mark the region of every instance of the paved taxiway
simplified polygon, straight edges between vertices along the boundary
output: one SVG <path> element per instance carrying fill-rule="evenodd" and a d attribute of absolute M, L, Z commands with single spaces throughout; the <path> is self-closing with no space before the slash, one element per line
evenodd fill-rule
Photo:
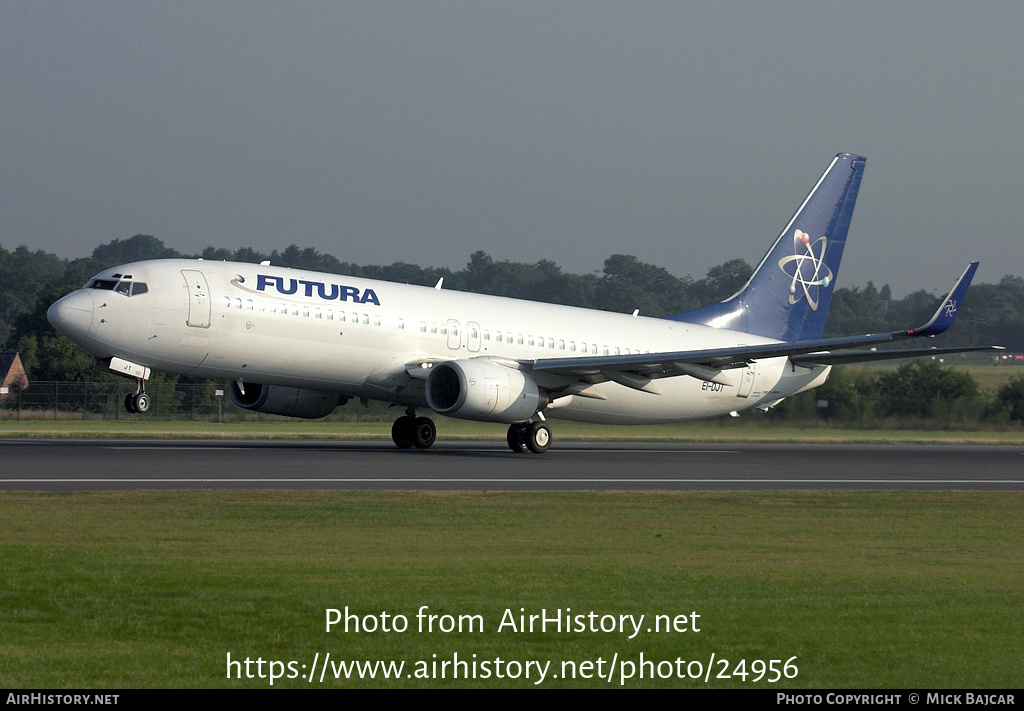
<path fill-rule="evenodd" d="M 750 490 L 810 489 L 1024 490 L 1024 446 L 841 445 L 748 443 L 708 444 L 682 443 L 599 443 L 559 442 L 545 455 L 514 455 L 500 442 L 439 442 L 430 451 L 398 450 L 389 442 L 311 441 L 137 440 L 0 440 L 0 490 L 60 491 L 158 489 L 237 489 L 606 490 L 725 489 Z"/>

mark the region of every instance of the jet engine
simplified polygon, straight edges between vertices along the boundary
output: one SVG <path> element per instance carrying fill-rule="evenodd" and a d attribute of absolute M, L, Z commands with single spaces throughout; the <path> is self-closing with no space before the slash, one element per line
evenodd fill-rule
<path fill-rule="evenodd" d="M 458 360 L 444 362 L 433 366 L 427 378 L 426 387 L 426 396 L 429 406 L 437 413 L 455 418 L 510 423 L 526 421 L 549 403 L 548 397 L 540 391 L 535 381 L 520 371 L 485 360 Z"/>
<path fill-rule="evenodd" d="M 347 398 L 336 393 L 305 389 L 249 383 L 244 383 L 244 391 L 235 380 L 229 383 L 230 397 L 235 404 L 243 409 L 298 418 L 315 419 L 327 416 L 340 404 L 346 402 Z"/>

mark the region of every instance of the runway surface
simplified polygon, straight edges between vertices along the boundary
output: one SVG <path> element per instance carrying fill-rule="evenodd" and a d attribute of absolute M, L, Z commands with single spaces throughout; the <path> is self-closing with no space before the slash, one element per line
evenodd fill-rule
<path fill-rule="evenodd" d="M 311 441 L 135 440 L 0 440 L 0 490 L 71 491 L 213 489 L 530 490 L 678 490 L 682 489 L 751 490 L 815 489 L 1024 490 L 1024 446 L 863 445 L 740 443 L 718 444 L 672 443 L 596 443 L 560 442 L 545 455 L 513 454 L 500 442 L 438 442 L 431 450 L 397 450 L 390 442 Z"/>

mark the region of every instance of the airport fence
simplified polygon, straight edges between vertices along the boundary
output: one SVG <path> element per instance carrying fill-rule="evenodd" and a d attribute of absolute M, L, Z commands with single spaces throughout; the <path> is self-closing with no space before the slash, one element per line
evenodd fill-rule
<path fill-rule="evenodd" d="M 145 417 L 172 420 L 215 420 L 226 412 L 237 413 L 245 412 L 229 401 L 215 399 L 216 390 L 225 391 L 223 386 L 200 384 L 148 383 L 146 390 L 152 401 L 150 411 L 144 415 L 132 414 L 125 410 L 125 398 L 135 393 L 134 383 L 126 382 L 34 382 L 24 389 L 13 386 L 0 393 L 0 419 L 48 419 L 119 420 Z"/>
<path fill-rule="evenodd" d="M 176 421 L 207 421 L 214 422 L 287 420 L 292 419 L 245 410 L 233 404 L 224 383 L 171 383 L 149 382 L 146 389 L 153 403 L 146 414 L 129 413 L 125 407 L 125 398 L 135 393 L 134 383 L 126 382 L 34 382 L 27 388 L 0 388 L 0 419 L 129 421 L 142 419 Z M 898 401 L 855 396 L 825 399 L 822 394 L 811 392 L 792 397 L 763 417 L 754 412 L 738 421 L 724 416 L 722 426 L 746 426 L 756 423 L 829 423 L 842 426 L 896 428 L 920 425 L 938 428 L 956 427 L 987 422 L 996 424 L 1010 420 L 1006 415 L 993 416 L 993 397 L 983 391 L 976 397 L 942 400 L 904 398 Z M 346 405 L 338 407 L 327 419 L 338 421 L 373 421 L 394 419 L 401 412 L 382 403 L 371 403 L 369 407 L 353 399 Z"/>
<path fill-rule="evenodd" d="M 36 381 L 23 390 L 15 386 L 0 389 L 0 419 L 129 421 L 141 419 L 175 421 L 250 421 L 291 419 L 245 410 L 238 407 L 230 400 L 225 383 L 197 383 L 192 384 L 148 382 L 145 390 L 151 399 L 151 407 L 146 414 L 129 413 L 125 407 L 125 399 L 135 393 L 134 382 L 90 382 Z M 339 420 L 382 419 L 392 413 L 381 413 L 362 407 L 356 402 L 337 409 L 329 418 Z"/>

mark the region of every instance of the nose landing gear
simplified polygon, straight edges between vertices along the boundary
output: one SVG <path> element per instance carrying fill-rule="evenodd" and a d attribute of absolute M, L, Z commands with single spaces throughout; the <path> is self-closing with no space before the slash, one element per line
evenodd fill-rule
<path fill-rule="evenodd" d="M 135 394 L 130 394 L 125 397 L 124 406 L 127 412 L 134 414 L 144 414 L 150 409 L 151 403 L 150 396 L 144 391 L 144 381 L 140 380 L 137 385 L 137 390 Z"/>

